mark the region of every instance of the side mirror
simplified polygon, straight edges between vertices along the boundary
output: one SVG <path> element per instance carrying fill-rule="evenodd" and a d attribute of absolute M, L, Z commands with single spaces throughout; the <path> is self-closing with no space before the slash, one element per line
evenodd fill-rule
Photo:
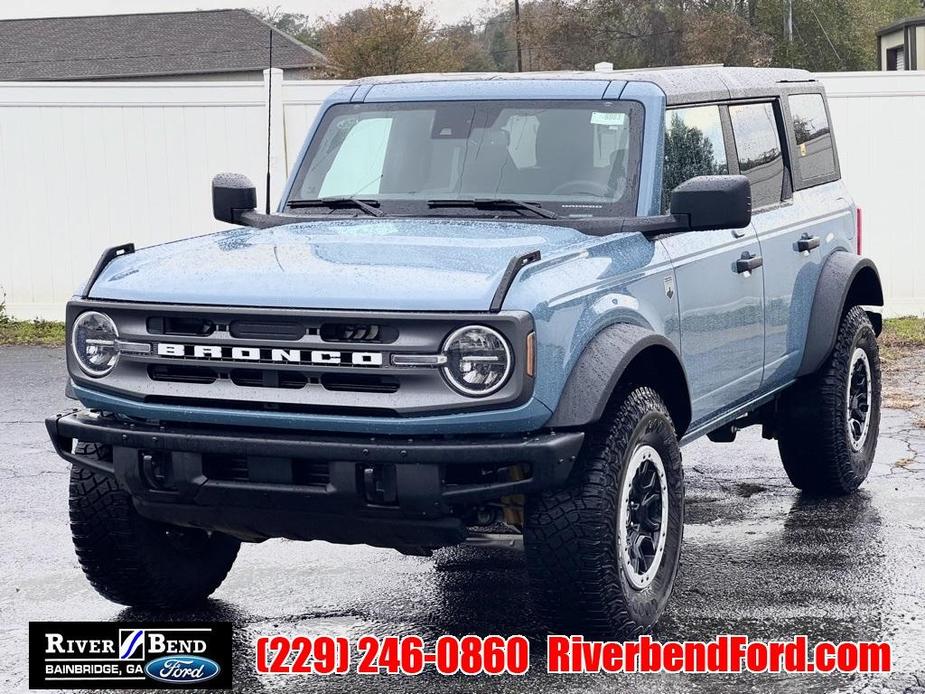
<path fill-rule="evenodd" d="M 744 176 L 702 176 L 692 178 L 678 186 L 672 193 L 670 203 L 670 214 L 677 216 L 686 216 L 690 231 L 704 231 L 722 229 L 736 229 L 748 226 L 751 219 L 751 192 L 749 180 Z"/>
<path fill-rule="evenodd" d="M 216 219 L 234 224 L 240 223 L 240 217 L 242 213 L 253 211 L 257 206 L 256 188 L 249 178 L 241 174 L 231 173 L 220 173 L 213 177 L 212 184 L 212 192 L 213 214 Z"/>

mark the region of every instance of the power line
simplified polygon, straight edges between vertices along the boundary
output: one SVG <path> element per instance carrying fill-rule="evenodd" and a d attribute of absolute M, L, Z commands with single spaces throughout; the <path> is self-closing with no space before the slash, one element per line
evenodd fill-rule
<path fill-rule="evenodd" d="M 820 28 L 826 40 L 843 69 L 845 68 L 845 64 L 834 45 L 830 39 L 822 23 L 811 6 L 807 5 L 807 6 Z"/>

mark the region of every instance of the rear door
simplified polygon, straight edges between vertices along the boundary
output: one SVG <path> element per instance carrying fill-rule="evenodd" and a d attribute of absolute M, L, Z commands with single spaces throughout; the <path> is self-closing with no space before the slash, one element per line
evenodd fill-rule
<path fill-rule="evenodd" d="M 765 265 L 765 365 L 762 391 L 768 391 L 788 383 L 795 376 L 801 359 L 808 327 L 809 314 L 822 262 L 834 244 L 840 244 L 853 219 L 850 204 L 837 181 L 836 158 L 823 97 L 819 94 L 785 96 L 776 101 L 730 106 L 730 115 L 741 168 L 752 179 L 754 212 L 753 219 Z M 771 147 L 780 154 L 769 172 L 767 164 L 747 164 L 767 157 Z"/>
<path fill-rule="evenodd" d="M 764 358 L 763 272 L 761 267 L 745 272 L 737 272 L 737 261 L 744 257 L 759 258 L 760 249 L 754 227 L 744 229 L 681 233 L 665 237 L 662 242 L 673 262 L 678 295 L 682 355 L 690 383 L 694 425 L 709 420 L 719 413 L 749 399 L 760 387 Z M 720 175 L 738 172 L 726 107 L 721 104 L 670 109 L 666 113 L 666 146 L 663 182 L 663 205 L 667 209 L 671 190 L 684 181 L 697 175 Z"/>

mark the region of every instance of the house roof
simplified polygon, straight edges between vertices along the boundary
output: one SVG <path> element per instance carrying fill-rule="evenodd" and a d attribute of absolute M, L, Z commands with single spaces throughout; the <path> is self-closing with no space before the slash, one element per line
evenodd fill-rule
<path fill-rule="evenodd" d="M 779 93 L 785 85 L 796 83 L 806 86 L 817 81 L 812 74 L 801 69 L 729 67 L 709 65 L 609 71 L 572 71 L 517 73 L 450 73 L 416 74 L 362 78 L 350 84 L 369 85 L 407 83 L 430 83 L 451 81 L 514 80 L 553 80 L 557 81 L 588 80 L 604 82 L 617 81 L 641 81 L 654 83 L 665 92 L 668 104 L 690 103 L 715 100 L 756 97 Z M 813 85 L 812 90 L 821 90 L 821 86 Z"/>
<path fill-rule="evenodd" d="M 903 30 L 908 27 L 925 25 L 925 14 L 913 17 L 905 18 L 878 30 L 877 32 L 877 36 L 882 36 L 886 34 L 897 32 Z"/>
<path fill-rule="evenodd" d="M 228 10 L 0 20 L 0 81 L 33 80 L 84 80 L 197 74 L 261 70 L 268 67 L 269 32 L 273 30 L 273 64 L 280 68 L 322 68 L 328 63 L 322 54 L 268 25 L 245 10 Z"/>

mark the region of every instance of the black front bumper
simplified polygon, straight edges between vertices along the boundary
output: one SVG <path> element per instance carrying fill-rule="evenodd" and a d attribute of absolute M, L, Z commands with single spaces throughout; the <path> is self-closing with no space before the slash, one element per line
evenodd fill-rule
<path fill-rule="evenodd" d="M 585 437 L 581 432 L 541 433 L 517 437 L 470 436 L 441 438 L 326 435 L 196 427 L 143 425 L 85 410 L 48 418 L 45 422 L 58 455 L 74 463 L 112 476 L 132 495 L 139 514 L 163 522 L 222 531 L 251 541 L 280 536 L 298 540 L 321 539 L 339 543 L 363 543 L 412 551 L 460 543 L 466 536 L 463 510 L 508 496 L 526 494 L 564 484 Z M 73 453 L 75 440 L 111 445 L 113 456 L 102 459 Z"/>

